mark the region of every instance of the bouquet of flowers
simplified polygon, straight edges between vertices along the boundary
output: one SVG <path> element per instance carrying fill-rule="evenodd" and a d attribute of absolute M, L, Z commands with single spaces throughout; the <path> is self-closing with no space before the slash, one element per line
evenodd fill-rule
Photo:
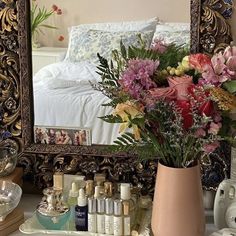
<path fill-rule="evenodd" d="M 191 166 L 197 160 L 206 157 L 218 147 L 221 138 L 218 134 L 222 126 L 222 118 L 218 108 L 230 110 L 236 107 L 234 93 L 236 73 L 235 61 L 236 49 L 231 47 L 211 58 L 203 54 L 190 54 L 186 48 L 172 44 L 166 45 L 159 39 L 149 48 L 145 47 L 145 42 L 139 37 L 140 47 L 131 46 L 126 48 L 121 41 L 120 49 L 112 51 L 113 59 L 109 62 L 98 54 L 100 64 L 97 68 L 102 80 L 94 88 L 100 91 L 105 95 L 110 98 L 110 102 L 103 105 L 113 107 L 113 113 L 100 118 L 107 122 L 114 123 L 120 123 L 120 135 L 114 142 L 113 148 L 117 151 L 133 151 L 141 157 L 150 159 L 158 157 L 165 165 L 179 168 Z"/>
<path fill-rule="evenodd" d="M 45 24 L 44 23 L 48 18 L 54 14 L 61 15 L 62 15 L 62 11 L 58 6 L 54 4 L 50 10 L 47 10 L 46 7 L 44 7 L 40 8 L 37 3 L 36 0 L 32 0 L 31 13 L 31 31 L 32 37 L 33 37 L 40 32 L 42 32 L 41 29 L 41 27 L 52 29 L 57 29 L 57 27 L 51 25 Z M 61 37 L 60 35 L 59 40 L 61 40 L 62 36 Z"/>

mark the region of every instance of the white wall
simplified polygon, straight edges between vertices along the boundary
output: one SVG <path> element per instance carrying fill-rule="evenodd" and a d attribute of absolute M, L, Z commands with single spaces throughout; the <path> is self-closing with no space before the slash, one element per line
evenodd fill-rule
<path fill-rule="evenodd" d="M 138 0 L 42 0 L 38 1 L 40 6 L 46 6 L 49 10 L 54 3 L 62 9 L 63 13 L 61 16 L 55 15 L 49 19 L 48 23 L 56 26 L 60 29 L 56 30 L 48 29 L 44 31 L 45 35 L 41 35 L 40 40 L 41 43 L 46 46 L 53 46 L 66 47 L 68 40 L 68 27 L 84 23 L 104 22 L 148 19 L 157 16 L 164 21 L 173 22 L 190 22 L 190 1 L 188 0 Z M 57 41 L 59 35 L 65 35 L 65 41 L 61 42 Z"/>

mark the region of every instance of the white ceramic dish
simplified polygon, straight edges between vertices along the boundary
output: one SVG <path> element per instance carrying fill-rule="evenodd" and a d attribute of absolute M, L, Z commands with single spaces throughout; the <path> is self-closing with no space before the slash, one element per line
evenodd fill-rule
<path fill-rule="evenodd" d="M 32 217 L 26 220 L 19 228 L 19 229 L 22 233 L 29 234 L 36 234 L 40 235 L 44 234 L 57 235 L 72 235 L 91 236 L 107 236 L 109 235 L 94 233 L 76 231 L 69 229 L 68 225 L 66 224 L 62 230 L 48 230 L 43 227 L 38 221 L 35 212 Z M 138 236 L 136 235 L 145 236 L 149 236 L 150 234 L 150 226 L 151 214 L 151 210 L 144 210 L 142 214 L 142 222 L 140 222 L 138 233 L 132 234 L 133 235 Z"/>

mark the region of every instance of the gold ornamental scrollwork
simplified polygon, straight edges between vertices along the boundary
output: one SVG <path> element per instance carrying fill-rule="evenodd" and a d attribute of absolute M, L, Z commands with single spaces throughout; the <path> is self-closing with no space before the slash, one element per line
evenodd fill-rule
<path fill-rule="evenodd" d="M 227 19 L 231 18 L 233 9 L 233 0 L 206 0 L 202 2 L 202 15 L 201 15 L 199 31 L 200 37 L 199 41 L 200 45 L 200 51 L 205 53 L 212 54 L 221 50 L 228 46 L 232 40 L 232 35 L 231 28 L 227 20 Z"/>

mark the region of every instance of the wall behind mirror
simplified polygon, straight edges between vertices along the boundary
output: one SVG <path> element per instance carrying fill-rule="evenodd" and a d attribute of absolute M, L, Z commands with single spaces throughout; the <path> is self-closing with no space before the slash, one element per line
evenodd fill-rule
<path fill-rule="evenodd" d="M 95 81 L 99 80 L 99 76 L 95 73 L 97 64 L 90 65 L 86 63 L 81 66 L 81 64 L 59 63 L 45 67 L 46 65 L 63 60 L 68 46 L 68 37 L 69 27 L 85 23 L 114 22 L 141 20 L 146 20 L 157 16 L 161 21 L 166 22 L 185 23 L 190 25 L 190 2 L 187 0 L 174 1 L 168 0 L 149 0 L 148 3 L 142 0 L 121 0 L 117 1 L 105 0 L 96 1 L 92 0 L 73 0 L 67 1 L 59 0 L 55 1 L 51 0 L 42 0 L 35 3 L 41 8 L 51 9 L 53 4 L 57 5 L 62 11 L 62 15 L 54 14 L 43 24 L 59 27 L 57 29 L 39 28 L 43 31 L 37 35 L 37 40 L 44 47 L 33 49 L 33 63 L 34 67 L 33 72 L 34 103 L 35 125 L 40 126 L 70 128 L 75 129 L 82 129 L 86 128 L 91 129 L 92 142 L 86 141 L 82 144 L 112 144 L 116 139 L 119 134 L 119 125 L 104 123 L 99 117 L 110 114 L 112 111 L 110 107 L 102 107 L 102 104 L 109 102 L 107 98 L 99 92 L 92 89 L 90 83 L 84 84 L 84 81 Z M 82 143 L 75 141 L 79 135 L 69 134 L 71 140 L 63 138 L 66 131 L 62 134 L 57 130 L 52 130 L 39 129 L 34 133 L 37 138 L 36 143 L 49 143 L 54 140 L 58 144 L 67 144 Z M 57 41 L 60 35 L 65 37 L 65 41 Z M 75 83 L 83 80 L 83 87 Z M 190 37 L 189 28 L 186 34 Z M 75 84 L 70 86 L 68 83 Z M 41 69 L 39 73 L 35 72 Z"/>
<path fill-rule="evenodd" d="M 134 20 L 142 20 L 157 16 L 162 20 L 168 22 L 181 22 L 190 23 L 190 0 L 180 0 L 176 1 L 168 0 L 148 0 L 148 2 L 141 0 L 102 0 L 98 1 L 90 0 L 68 0 L 70 1 L 59 0 L 55 1 L 51 0 L 42 0 L 38 2 L 39 6 L 46 6 L 49 10 L 54 3 L 62 9 L 63 14 L 60 16 L 56 15 L 48 20 L 48 23 L 54 25 L 58 26 L 59 30 L 49 30 L 45 31 L 45 35 L 40 35 L 40 42 L 45 46 L 49 46 L 66 47 L 68 40 L 68 27 L 84 23 L 107 22 Z M 64 35 L 65 39 L 62 43 L 57 40 L 60 35 Z"/>

